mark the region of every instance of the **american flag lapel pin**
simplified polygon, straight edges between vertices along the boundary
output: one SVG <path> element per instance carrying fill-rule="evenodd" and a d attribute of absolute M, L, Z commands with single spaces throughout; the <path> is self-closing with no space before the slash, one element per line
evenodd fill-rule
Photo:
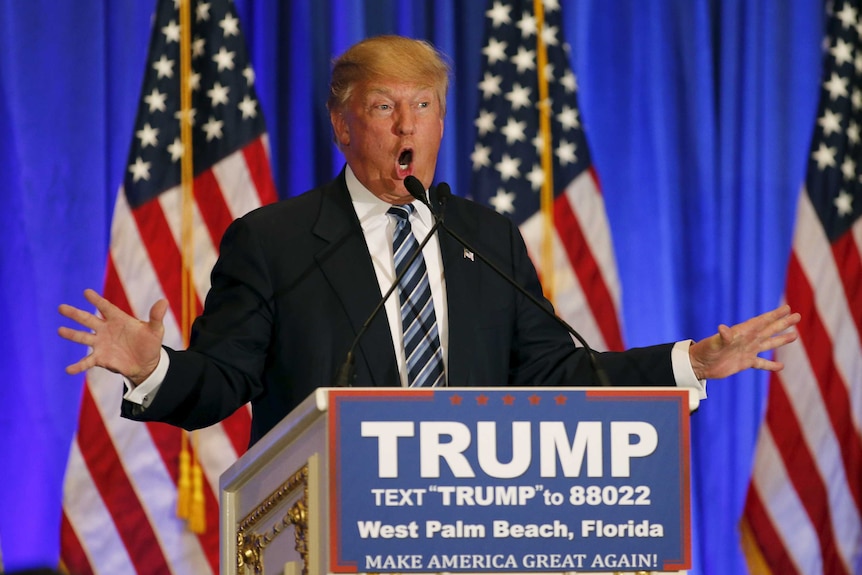
<path fill-rule="evenodd" d="M 469 259 L 470 261 L 474 261 L 474 253 L 468 249 L 466 247 L 464 250 L 464 257 L 465 259 Z"/>

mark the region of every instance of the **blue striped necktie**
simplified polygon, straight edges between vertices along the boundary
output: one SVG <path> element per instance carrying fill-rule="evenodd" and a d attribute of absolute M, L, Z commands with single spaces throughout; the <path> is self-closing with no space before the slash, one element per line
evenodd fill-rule
<path fill-rule="evenodd" d="M 403 336 L 408 374 L 408 383 L 410 387 L 432 387 L 444 384 L 444 372 L 442 352 L 428 275 L 423 256 L 420 252 L 402 278 L 399 287 Z M 415 209 L 412 204 L 400 206 L 392 206 L 387 213 L 395 217 L 396 226 L 393 242 L 393 250 L 396 275 L 401 274 L 413 254 L 417 252 L 419 246 L 410 226 L 409 216 Z"/>

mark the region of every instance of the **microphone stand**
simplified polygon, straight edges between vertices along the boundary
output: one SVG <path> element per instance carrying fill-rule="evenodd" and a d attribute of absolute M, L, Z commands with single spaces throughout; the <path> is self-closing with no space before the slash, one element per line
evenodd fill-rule
<path fill-rule="evenodd" d="M 396 276 L 391 285 L 358 331 L 348 350 L 345 360 L 336 373 L 333 384 L 334 387 L 352 387 L 355 376 L 355 348 L 368 329 L 371 323 L 383 308 L 386 302 L 398 286 L 414 261 L 420 255 L 427 244 L 443 224 L 443 219 L 436 216 L 431 209 L 435 220 L 434 224 L 416 250 L 411 255 L 401 272 Z"/>
<path fill-rule="evenodd" d="M 588 356 L 591 368 L 600 386 L 608 387 L 612 385 L 605 371 L 601 366 L 594 351 L 580 334 L 564 320 L 546 307 L 542 302 L 518 283 L 453 230 L 443 223 L 442 210 L 451 193 L 449 185 L 444 182 L 438 183 L 437 190 L 438 200 L 441 205 L 441 216 L 438 218 L 426 195 L 424 188 L 419 181 L 411 176 L 405 179 L 405 185 L 410 193 L 429 208 L 435 217 L 435 229 L 439 225 L 446 233 L 464 247 L 475 255 L 498 275 L 565 329 L 582 345 Z"/>

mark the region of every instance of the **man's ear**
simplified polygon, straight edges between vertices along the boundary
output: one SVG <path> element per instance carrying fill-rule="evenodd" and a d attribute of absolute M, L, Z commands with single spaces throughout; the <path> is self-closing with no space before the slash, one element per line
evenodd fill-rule
<path fill-rule="evenodd" d="M 347 123 L 344 118 L 342 113 L 335 111 L 330 111 L 330 119 L 336 142 L 341 146 L 345 146 L 349 145 L 350 141 L 349 129 Z"/>

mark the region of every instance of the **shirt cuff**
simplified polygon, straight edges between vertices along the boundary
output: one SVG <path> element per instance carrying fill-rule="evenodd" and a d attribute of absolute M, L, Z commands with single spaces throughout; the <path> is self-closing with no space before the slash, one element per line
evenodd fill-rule
<path fill-rule="evenodd" d="M 169 357 L 165 349 L 161 347 L 159 363 L 152 374 L 139 385 L 135 386 L 128 378 L 123 378 L 125 382 L 127 391 L 122 398 L 128 401 L 140 405 L 145 409 L 149 407 L 156 395 L 160 386 L 166 377 L 169 365 Z"/>
<path fill-rule="evenodd" d="M 678 387 L 693 389 L 697 390 L 699 395 L 700 399 L 707 399 L 706 386 L 707 380 L 701 380 L 696 377 L 692 367 L 689 353 L 689 349 L 694 340 L 686 340 L 678 342 L 673 346 L 671 354 L 672 366 L 675 382 Z"/>

